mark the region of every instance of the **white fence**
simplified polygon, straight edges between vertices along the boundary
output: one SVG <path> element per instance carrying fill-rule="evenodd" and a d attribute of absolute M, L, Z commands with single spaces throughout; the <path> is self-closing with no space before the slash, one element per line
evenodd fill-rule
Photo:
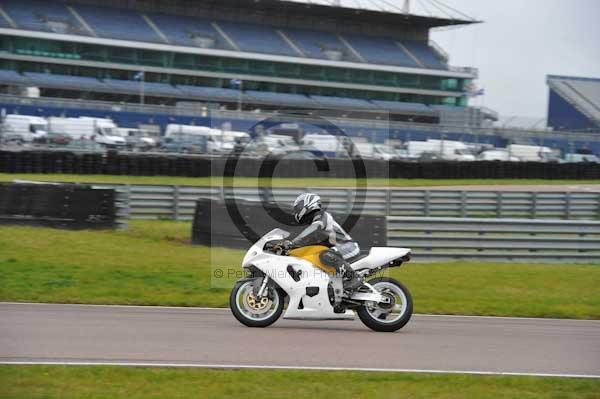
<path fill-rule="evenodd" d="M 476 260 L 497 261 L 565 263 L 600 263 L 600 221 L 533 220 L 527 219 L 428 218 L 388 217 L 388 245 L 412 248 L 417 261 L 445 260 Z"/>
<path fill-rule="evenodd" d="M 364 195 L 363 212 L 388 215 L 388 245 L 412 248 L 415 261 L 472 260 L 526 262 L 600 263 L 600 222 L 588 219 L 600 219 L 600 195 L 596 193 L 580 193 L 558 192 L 553 193 L 401 190 L 377 189 L 357 192 L 352 189 L 310 189 L 319 193 L 328 201 L 327 208 L 342 212 L 349 211 L 360 196 Z M 282 207 L 288 207 L 298 193 L 306 189 L 286 189 L 260 190 L 256 188 L 237 188 L 233 190 L 215 187 L 118 185 L 93 185 L 97 187 L 111 187 L 117 190 L 117 206 L 119 223 L 126 227 L 128 219 L 160 219 L 193 220 L 196 198 L 222 199 L 232 197 L 250 200 L 274 200 Z M 473 214 L 486 217 L 473 218 Z"/>
<path fill-rule="evenodd" d="M 270 190 L 259 189 L 255 187 L 249 188 L 224 189 L 219 187 L 121 185 L 105 185 L 93 184 L 98 187 L 114 187 L 119 192 L 127 209 L 121 209 L 132 219 L 161 219 L 192 220 L 196 199 L 200 197 L 218 199 L 233 197 L 257 201 L 265 199 L 274 201 L 282 207 L 289 207 L 295 197 L 301 192 L 308 190 L 319 193 L 329 209 L 340 212 L 349 212 L 356 206 L 355 211 L 367 213 L 394 216 L 482 218 L 578 219 L 583 220 L 600 220 L 600 193 L 590 192 L 538 192 L 415 190 L 376 189 L 362 190 L 338 188 L 277 188 Z"/>

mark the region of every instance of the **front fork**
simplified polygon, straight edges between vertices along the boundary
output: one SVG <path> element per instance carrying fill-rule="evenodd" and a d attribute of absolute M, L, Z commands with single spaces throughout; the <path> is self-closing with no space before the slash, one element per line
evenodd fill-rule
<path fill-rule="evenodd" d="M 260 286 L 256 292 L 255 290 L 255 295 L 257 298 L 261 298 L 264 294 L 266 290 L 267 284 L 269 280 L 269 278 L 268 276 L 264 276 L 260 285 Z"/>

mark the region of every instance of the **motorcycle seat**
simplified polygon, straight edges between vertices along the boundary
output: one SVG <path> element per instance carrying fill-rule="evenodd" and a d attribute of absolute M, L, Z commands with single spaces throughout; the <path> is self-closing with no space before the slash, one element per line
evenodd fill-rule
<path fill-rule="evenodd" d="M 362 252 L 357 255 L 347 260 L 349 262 L 347 263 L 353 264 L 358 261 L 368 256 L 369 254 L 369 252 Z"/>
<path fill-rule="evenodd" d="M 410 249 L 405 248 L 385 247 L 373 247 L 366 256 L 362 256 L 353 261 L 351 265 L 354 270 L 369 269 L 380 267 L 397 260 L 410 253 Z"/>

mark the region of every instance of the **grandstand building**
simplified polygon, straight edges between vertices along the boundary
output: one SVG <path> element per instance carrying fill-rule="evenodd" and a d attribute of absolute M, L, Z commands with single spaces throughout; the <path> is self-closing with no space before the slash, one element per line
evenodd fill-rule
<path fill-rule="evenodd" d="M 468 86 L 478 73 L 474 68 L 449 67 L 447 55 L 428 39 L 431 28 L 476 23 L 472 20 L 421 16 L 409 14 L 271 0 L 177 0 L 166 2 L 158 0 L 118 1 L 71 0 L 67 1 L 3 0 L 0 4 L 0 82 L 4 93 L 22 95 L 27 87 L 38 87 L 41 97 L 68 98 L 134 103 L 173 105 L 186 102 L 198 102 L 222 109 L 262 110 L 269 111 L 298 108 L 328 109 L 345 117 L 371 119 L 376 112 L 386 112 L 392 120 L 436 124 L 441 123 L 478 126 L 487 118 L 495 118 L 494 113 L 468 107 Z"/>
<path fill-rule="evenodd" d="M 547 82 L 549 89 L 548 126 L 557 131 L 579 131 L 600 132 L 600 79 L 548 75 Z"/>

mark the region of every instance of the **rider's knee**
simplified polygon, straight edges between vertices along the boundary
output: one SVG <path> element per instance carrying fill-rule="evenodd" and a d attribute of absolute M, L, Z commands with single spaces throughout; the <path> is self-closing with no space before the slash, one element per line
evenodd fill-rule
<path fill-rule="evenodd" d="M 336 268 L 337 271 L 344 263 L 344 260 L 340 254 L 333 250 L 330 249 L 325 251 L 321 252 L 320 256 L 320 260 L 324 265 Z"/>

